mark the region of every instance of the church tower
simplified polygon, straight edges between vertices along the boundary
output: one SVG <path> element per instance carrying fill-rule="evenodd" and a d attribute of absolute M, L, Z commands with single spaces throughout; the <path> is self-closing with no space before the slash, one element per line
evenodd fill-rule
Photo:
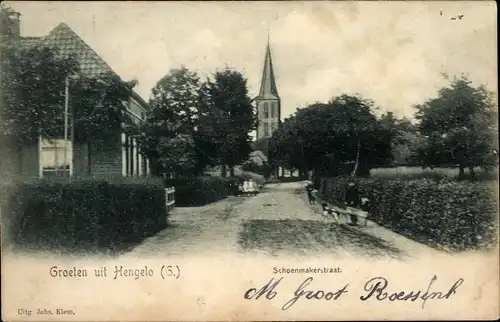
<path fill-rule="evenodd" d="M 281 112 L 280 98 L 278 94 L 273 67 L 269 42 L 269 38 L 268 41 L 266 51 L 259 95 L 255 99 L 257 109 L 258 125 L 256 138 L 257 140 L 271 137 L 275 130 L 277 129 L 280 122 Z"/>

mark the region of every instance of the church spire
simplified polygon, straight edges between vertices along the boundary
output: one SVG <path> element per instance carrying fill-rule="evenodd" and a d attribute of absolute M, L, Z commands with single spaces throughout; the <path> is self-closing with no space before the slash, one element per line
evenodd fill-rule
<path fill-rule="evenodd" d="M 281 102 L 278 94 L 270 49 L 269 34 L 268 30 L 268 41 L 267 43 L 260 90 L 259 95 L 255 98 L 257 111 L 258 123 L 256 134 L 257 140 L 268 138 L 272 136 L 279 126 L 281 117 Z"/>
<path fill-rule="evenodd" d="M 269 39 L 269 29 L 268 31 L 268 40 L 267 44 L 264 64 L 263 73 L 262 77 L 260 90 L 259 94 L 259 98 L 263 99 L 272 98 L 279 99 L 275 78 L 272 61 Z"/>

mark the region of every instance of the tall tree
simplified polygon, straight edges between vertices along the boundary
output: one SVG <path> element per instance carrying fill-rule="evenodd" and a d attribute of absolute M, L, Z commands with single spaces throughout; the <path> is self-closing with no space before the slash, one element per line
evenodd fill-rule
<path fill-rule="evenodd" d="M 314 170 L 316 175 L 334 175 L 351 173 L 358 176 L 368 175 L 370 168 L 387 163 L 392 157 L 392 143 L 396 139 L 397 133 L 388 115 L 382 120 L 377 119 L 373 113 L 375 106 L 371 101 L 358 96 L 342 95 L 333 99 L 328 103 L 316 103 L 302 109 L 298 109 L 296 113 L 285 121 L 272 138 L 270 144 L 273 162 L 277 160 L 287 163 L 298 168 L 302 167 L 306 169 Z"/>
<path fill-rule="evenodd" d="M 150 100 L 151 111 L 149 118 L 153 121 L 164 121 L 168 120 L 177 124 L 177 131 L 186 134 L 191 134 L 194 130 L 199 112 L 199 98 L 200 82 L 197 74 L 183 66 L 178 69 L 171 69 L 169 73 L 160 80 L 152 90 L 152 96 Z"/>
<path fill-rule="evenodd" d="M 419 138 L 418 132 L 416 126 L 408 119 L 406 117 L 400 118 L 395 117 L 392 112 L 387 112 L 380 116 L 380 124 L 390 133 L 392 138 L 391 147 L 391 157 L 385 159 L 384 165 L 390 166 L 391 165 L 406 165 L 411 163 L 411 151 L 417 143 Z"/>
<path fill-rule="evenodd" d="M 214 84 L 209 78 L 201 84 L 198 97 L 199 103 L 199 114 L 196 131 L 194 137 L 195 150 L 197 162 L 196 165 L 196 173 L 201 173 L 208 166 L 213 166 L 218 164 L 218 153 L 217 148 L 220 142 L 223 138 L 218 131 L 219 127 L 218 125 L 223 118 L 221 113 L 216 109 L 213 94 L 215 93 L 214 88 Z"/>
<path fill-rule="evenodd" d="M 469 168 L 470 173 L 474 177 L 474 167 L 482 167 L 490 170 L 494 165 L 495 160 L 492 151 L 496 144 L 495 139 L 497 131 L 497 113 L 491 95 L 484 86 L 474 87 L 471 81 L 465 77 L 458 78 L 454 77 L 449 86 L 440 90 L 437 98 L 431 99 L 416 107 L 416 118 L 419 122 L 418 129 L 425 139 L 416 151 L 418 159 L 425 165 L 436 166 L 450 164 L 459 164 L 459 176 L 464 177 L 465 168 Z"/>
<path fill-rule="evenodd" d="M 168 74 L 161 79 L 152 90 L 152 96 L 150 100 L 150 109 L 147 116 L 147 120 L 142 129 L 142 138 L 140 142 L 143 150 L 150 158 L 157 160 L 159 167 L 157 171 L 163 173 L 189 173 L 196 170 L 197 166 L 195 139 L 200 116 L 200 95 L 201 85 L 197 74 L 183 66 L 178 69 L 171 69 Z"/>
<path fill-rule="evenodd" d="M 213 83 L 211 85 L 211 94 L 213 105 L 209 118 L 212 129 L 212 136 L 216 145 L 217 153 L 220 164 L 228 166 L 232 175 L 234 175 L 234 167 L 247 159 L 251 151 L 251 139 L 250 132 L 256 128 L 256 118 L 252 104 L 248 94 L 247 81 L 241 73 L 226 68 L 225 70 L 216 72 Z"/>

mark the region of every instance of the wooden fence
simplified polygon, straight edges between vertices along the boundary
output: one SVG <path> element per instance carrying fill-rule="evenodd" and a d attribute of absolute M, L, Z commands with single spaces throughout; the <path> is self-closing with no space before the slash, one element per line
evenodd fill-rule
<path fill-rule="evenodd" d="M 165 188 L 166 199 L 166 206 L 167 210 L 170 210 L 175 207 L 175 187 L 167 187 L 169 188 Z"/>

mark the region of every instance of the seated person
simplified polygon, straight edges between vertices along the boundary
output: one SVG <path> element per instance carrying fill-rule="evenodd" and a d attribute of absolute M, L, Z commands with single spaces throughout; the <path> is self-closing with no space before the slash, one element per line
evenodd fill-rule
<path fill-rule="evenodd" d="M 355 208 L 359 208 L 361 205 L 361 197 L 360 199 L 359 191 L 354 181 L 349 181 L 348 186 L 346 193 L 345 200 L 347 206 Z M 350 215 L 351 219 L 351 224 L 353 225 L 357 225 L 357 223 L 358 219 L 356 215 Z"/>

